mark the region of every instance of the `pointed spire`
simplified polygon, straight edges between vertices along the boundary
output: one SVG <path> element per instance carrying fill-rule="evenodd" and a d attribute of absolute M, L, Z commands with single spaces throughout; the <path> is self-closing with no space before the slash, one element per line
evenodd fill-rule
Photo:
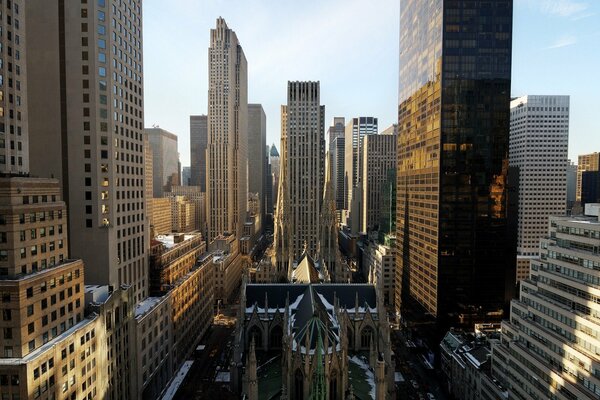
<path fill-rule="evenodd" d="M 349 394 L 347 398 L 347 400 L 355 400 L 354 392 L 353 390 L 353 386 L 351 383 L 350 387 L 350 391 Z"/>
<path fill-rule="evenodd" d="M 257 362 L 255 350 L 255 342 L 253 337 L 250 344 L 248 359 L 248 386 L 247 391 L 249 400 L 258 400 L 258 392 L 257 369 Z"/>
<path fill-rule="evenodd" d="M 387 393 L 385 374 L 385 361 L 378 359 L 375 370 L 376 397 L 376 399 L 383 399 L 387 398 Z"/>

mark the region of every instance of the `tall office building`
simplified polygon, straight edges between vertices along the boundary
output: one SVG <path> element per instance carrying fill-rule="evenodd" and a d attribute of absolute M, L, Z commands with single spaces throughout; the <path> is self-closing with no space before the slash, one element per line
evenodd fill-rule
<path fill-rule="evenodd" d="M 400 46 L 397 189 L 397 282 L 402 281 L 402 292 L 417 302 L 422 310 L 434 316 L 441 327 L 461 317 L 469 319 L 475 309 L 478 314 L 502 310 L 512 296 L 515 275 L 516 227 L 509 220 L 508 201 L 508 162 L 511 74 L 512 0 L 487 2 L 465 2 L 450 0 L 408 0 L 402 2 L 400 14 Z M 400 299 L 396 299 L 396 307 L 399 312 Z"/>
<path fill-rule="evenodd" d="M 521 282 L 519 298 L 511 301 L 510 320 L 503 321 L 501 342 L 493 346 L 492 373 L 508 392 L 508 399 L 555 399 L 560 400 L 600 398 L 600 369 L 598 360 L 600 328 L 598 296 L 600 261 L 600 233 L 599 208 L 597 203 L 594 207 L 586 206 L 586 216 L 572 217 L 550 217 L 547 234 L 540 242 L 539 250 L 541 258 L 532 262 L 531 278 Z"/>
<path fill-rule="evenodd" d="M 133 286 L 136 302 L 147 296 L 147 262 L 148 232 L 144 206 L 145 177 L 144 168 L 142 33 L 142 3 L 138 0 L 126 1 L 68 2 L 56 0 L 29 0 L 24 3 L 27 13 L 28 95 L 36 101 L 29 102 L 29 114 L 37 116 L 29 120 L 31 173 L 37 176 L 58 178 L 62 186 L 62 196 L 68 206 L 71 255 L 85 260 L 85 283 L 106 284 L 116 288 L 123 283 Z"/>
<path fill-rule="evenodd" d="M 153 162 L 152 160 L 153 169 L 152 173 L 153 179 L 153 198 L 163 197 L 164 192 L 169 192 L 173 186 L 179 186 L 179 165 L 178 142 L 177 135 L 161 128 L 145 128 L 144 133 L 148 136 L 148 140 L 152 150 Z"/>
<path fill-rule="evenodd" d="M 517 251 L 517 281 L 528 276 L 530 260 L 538 255 L 540 238 L 546 234 L 549 215 L 566 215 L 568 148 L 569 122 L 569 96 L 533 96 L 529 95 L 513 99 L 510 104 L 511 112 L 509 155 L 509 166 L 518 168 L 519 178 L 518 228 Z"/>
<path fill-rule="evenodd" d="M 224 19 L 218 18 L 216 22 L 216 28 L 211 30 L 209 54 L 209 69 L 207 169 L 206 192 L 208 235 L 209 242 L 219 235 L 226 233 L 236 233 L 239 239 L 246 218 L 247 198 L 247 166 L 248 158 L 247 143 L 248 113 L 247 90 L 247 62 L 242 48 L 234 31 L 229 29 Z"/>
<path fill-rule="evenodd" d="M 334 149 L 333 144 L 334 140 L 339 137 L 344 137 L 345 133 L 345 117 L 334 117 L 332 125 L 328 128 L 326 137 L 327 137 L 328 150 L 331 155 Z"/>
<path fill-rule="evenodd" d="M 593 203 L 600 203 L 600 171 L 582 171 L 581 188 L 581 204 L 584 208 L 586 204 Z"/>
<path fill-rule="evenodd" d="M 2 22 L 0 38 L 0 173 L 25 173 L 29 172 L 28 130 L 27 55 L 26 45 L 27 41 L 27 29 L 26 8 L 24 2 L 9 1 L 0 3 L 0 18 Z"/>
<path fill-rule="evenodd" d="M 183 166 L 181 170 L 181 186 L 190 186 L 191 178 L 191 167 L 189 166 Z"/>
<path fill-rule="evenodd" d="M 389 171 L 395 169 L 397 160 L 396 158 L 397 136 L 395 126 L 392 126 L 381 134 L 377 135 L 367 135 L 363 140 L 361 152 L 362 154 L 362 163 L 360 171 L 360 180 L 362 199 L 361 203 L 362 209 L 360 213 L 360 231 L 363 232 L 378 230 L 381 217 L 383 198 L 386 194 L 384 190 L 389 175 Z"/>
<path fill-rule="evenodd" d="M 371 117 L 360 117 L 356 118 L 352 118 L 345 127 L 345 163 L 345 173 L 346 200 L 345 209 L 352 210 L 353 190 L 357 186 L 360 179 L 361 152 L 362 140 L 366 135 L 377 134 L 378 130 L 378 122 L 377 118 Z"/>
<path fill-rule="evenodd" d="M 190 118 L 190 129 L 191 181 L 190 186 L 200 186 L 202 192 L 206 192 L 206 151 L 208 138 L 207 123 L 207 115 L 192 115 Z"/>
<path fill-rule="evenodd" d="M 320 219 L 324 188 L 325 156 L 324 119 L 325 106 L 320 105 L 320 82 L 296 82 L 288 82 L 287 106 L 282 106 L 282 124 L 281 147 L 283 156 L 282 161 L 282 173 L 280 181 L 277 212 L 282 221 L 277 220 L 275 224 L 282 223 L 289 235 L 283 233 L 275 226 L 275 235 L 284 237 L 288 242 L 290 256 L 294 261 L 301 256 L 305 247 L 310 254 L 316 255 L 321 223 Z"/>
<path fill-rule="evenodd" d="M 279 183 L 280 171 L 281 166 L 280 163 L 280 155 L 274 143 L 272 145 L 269 152 L 269 163 L 271 168 L 272 178 L 272 204 L 274 212 L 277 205 L 278 199 L 277 201 Z"/>
<path fill-rule="evenodd" d="M 330 146 L 329 152 L 332 166 L 332 182 L 335 195 L 336 205 L 336 210 L 341 210 L 345 209 L 346 192 L 345 189 L 345 136 L 336 136 Z"/>
<path fill-rule="evenodd" d="M 248 104 L 248 192 L 257 194 L 261 205 L 261 220 L 265 221 L 265 194 L 264 190 L 266 154 L 266 116 L 263 108 L 261 104 Z"/>
<path fill-rule="evenodd" d="M 600 153 L 598 152 L 588 154 L 580 155 L 578 156 L 577 175 L 577 186 L 576 201 L 581 202 L 582 182 L 582 173 L 585 171 L 600 171 Z"/>
<path fill-rule="evenodd" d="M 577 165 L 570 160 L 568 160 L 566 177 L 567 183 L 567 214 L 570 215 L 576 200 L 577 186 Z"/>

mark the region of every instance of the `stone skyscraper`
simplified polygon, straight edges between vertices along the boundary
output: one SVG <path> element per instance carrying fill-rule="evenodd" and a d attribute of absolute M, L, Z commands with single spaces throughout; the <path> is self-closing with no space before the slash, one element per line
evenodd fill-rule
<path fill-rule="evenodd" d="M 517 280 L 523 279 L 529 276 L 529 266 L 531 259 L 539 255 L 539 240 L 547 233 L 548 219 L 551 215 L 565 215 L 567 199 L 567 181 L 569 118 L 569 96 L 522 96 L 511 101 L 511 115 L 509 165 L 518 168 L 519 180 L 518 232 L 517 247 Z"/>
<path fill-rule="evenodd" d="M 216 28 L 211 30 L 209 53 L 208 129 L 206 198 L 207 208 L 208 240 L 211 241 L 223 233 L 236 233 L 237 239 L 241 236 L 246 217 L 247 203 L 247 143 L 248 113 L 247 90 L 247 62 L 242 48 L 234 31 L 229 29 L 223 17 L 216 20 Z"/>
<path fill-rule="evenodd" d="M 513 0 L 467 3 L 455 0 L 407 0 L 402 2 L 400 14 L 400 46 L 397 189 L 397 284 L 402 278 L 402 292 L 420 304 L 419 309 L 435 317 L 440 327 L 455 322 L 467 322 L 493 311 L 498 318 L 514 292 L 516 249 L 516 225 L 508 217 L 517 218 L 509 212 L 508 152 L 509 140 Z M 397 312 L 401 299 L 396 299 Z"/>
<path fill-rule="evenodd" d="M 319 82 L 288 82 L 287 106 L 282 106 L 282 135 L 281 139 L 282 169 L 278 199 L 278 214 L 283 200 L 286 204 L 286 223 L 292 228 L 290 247 L 291 255 L 295 260 L 302 254 L 305 244 L 310 254 L 316 254 L 319 232 L 321 208 L 323 197 L 325 165 L 325 152 L 324 121 L 325 107 L 320 104 L 320 93 Z"/>
<path fill-rule="evenodd" d="M 27 23 L 26 19 L 27 11 L 24 2 L 14 2 L 11 8 L 11 2 L 3 2 L 0 6 L 1 29 L 0 34 L 0 173 L 29 173 L 28 106 L 28 95 L 27 86 L 28 80 L 26 43 L 28 42 L 26 30 Z"/>
<path fill-rule="evenodd" d="M 257 193 L 260 202 L 261 210 L 261 220 L 264 224 L 265 218 L 266 201 L 265 194 L 265 172 L 267 158 L 266 153 L 266 116 L 263 108 L 261 104 L 248 104 L 248 191 L 252 193 Z"/>
<path fill-rule="evenodd" d="M 133 287 L 136 302 L 148 296 L 147 258 L 148 229 L 145 211 L 143 108 L 142 3 L 138 1 L 67 2 L 56 0 L 29 0 L 23 3 L 27 13 L 28 27 L 28 94 L 36 100 L 29 103 L 30 119 L 30 161 L 31 172 L 36 176 L 59 178 L 69 214 L 70 255 L 85 260 L 85 283 L 108 284 L 115 288 L 127 283 Z"/>
<path fill-rule="evenodd" d="M 190 186 L 199 186 L 202 192 L 206 192 L 206 152 L 208 136 L 207 127 L 207 115 L 192 115 L 190 118 L 190 141 L 191 179 Z"/>

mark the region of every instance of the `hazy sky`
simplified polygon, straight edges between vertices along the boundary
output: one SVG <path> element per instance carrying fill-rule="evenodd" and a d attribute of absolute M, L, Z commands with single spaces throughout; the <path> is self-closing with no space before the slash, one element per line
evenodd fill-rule
<path fill-rule="evenodd" d="M 330 124 L 334 116 L 374 116 L 379 118 L 380 132 L 397 119 L 399 0 L 144 0 L 145 126 L 157 125 L 178 135 L 181 165 L 189 165 L 189 115 L 207 113 L 209 31 L 221 15 L 238 36 L 248 61 L 248 99 L 250 103 L 262 103 L 267 116 L 267 144 L 275 143 L 279 149 L 280 125 L 280 105 L 286 102 L 287 80 L 319 80 L 321 84 L 321 101 L 326 107 L 326 126 Z M 572 159 L 578 154 L 600 150 L 600 0 L 515 0 L 513 42 L 512 95 L 517 96 L 527 94 L 566 94 L 571 96 L 571 115 L 569 153 Z"/>

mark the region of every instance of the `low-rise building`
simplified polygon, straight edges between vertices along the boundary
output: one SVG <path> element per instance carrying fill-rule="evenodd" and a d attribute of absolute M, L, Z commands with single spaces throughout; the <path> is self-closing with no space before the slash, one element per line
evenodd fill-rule
<path fill-rule="evenodd" d="M 384 305 L 390 309 L 394 307 L 395 279 L 395 259 L 396 255 L 395 238 L 391 238 L 386 244 L 381 244 L 374 241 L 369 242 L 366 249 L 363 254 L 363 262 L 364 272 L 366 276 L 367 282 L 377 286 L 381 284 L 384 301 Z"/>
<path fill-rule="evenodd" d="M 442 374 L 449 392 L 454 398 L 464 400 L 497 400 L 508 399 L 508 393 L 504 388 L 491 374 L 491 342 L 499 340 L 484 335 L 450 330 L 440 344 L 440 357 Z"/>
<path fill-rule="evenodd" d="M 135 371 L 137 382 L 137 399 L 157 399 L 173 375 L 174 368 L 173 361 L 173 337 L 171 315 L 171 303 L 168 295 L 160 297 L 149 297 L 138 303 L 135 309 L 135 354 L 137 367 Z"/>
<path fill-rule="evenodd" d="M 172 222 L 172 231 L 181 233 L 188 232 L 196 231 L 196 216 L 195 212 L 196 208 L 195 204 L 185 196 L 171 196 L 170 199 Z"/>
<path fill-rule="evenodd" d="M 150 221 L 151 237 L 164 234 L 169 234 L 172 232 L 173 220 L 171 208 L 171 200 L 168 198 L 152 198 L 149 203 L 152 205 L 152 213 Z"/>
<path fill-rule="evenodd" d="M 165 197 L 185 196 L 186 199 L 194 204 L 195 216 L 194 230 L 199 230 L 204 232 L 206 227 L 206 203 L 205 192 L 201 191 L 201 186 L 173 186 L 170 192 L 165 193 Z"/>
<path fill-rule="evenodd" d="M 215 301 L 221 301 L 226 304 L 231 300 L 235 292 L 239 287 L 241 283 L 242 267 L 242 257 L 239 251 L 238 242 L 234 235 L 220 235 L 210 244 L 209 248 L 213 257 L 212 262 L 215 273 Z"/>
<path fill-rule="evenodd" d="M 155 237 L 151 242 L 150 259 L 150 293 L 153 295 L 162 295 L 171 289 L 175 284 L 178 281 L 192 270 L 198 258 L 206 252 L 206 243 L 200 233 L 190 233 L 188 234 L 180 234 L 160 235 Z"/>

